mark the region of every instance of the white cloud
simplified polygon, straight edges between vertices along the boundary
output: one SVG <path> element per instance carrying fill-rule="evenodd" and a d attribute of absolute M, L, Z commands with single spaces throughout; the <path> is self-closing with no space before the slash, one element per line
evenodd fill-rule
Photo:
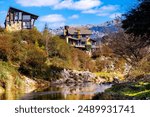
<path fill-rule="evenodd" d="M 103 6 L 99 8 L 91 9 L 82 11 L 82 13 L 91 14 L 97 14 L 95 15 L 103 17 L 106 16 L 110 16 L 111 14 L 119 9 L 119 6 L 117 5 L 105 5 L 107 6 Z M 113 17 L 112 15 L 111 17 Z"/>
<path fill-rule="evenodd" d="M 60 14 L 49 14 L 51 15 L 42 16 L 38 19 L 39 23 L 38 22 L 38 27 L 44 27 L 45 23 L 47 23 L 50 29 L 51 28 L 57 28 L 61 26 L 64 26 L 65 24 L 66 19 Z"/>
<path fill-rule="evenodd" d="M 61 9 L 65 8 L 69 9 L 71 6 L 72 8 L 73 2 L 72 0 L 64 0 L 54 6 L 54 9 Z"/>
<path fill-rule="evenodd" d="M 107 14 L 105 13 L 109 14 L 107 13 L 115 11 L 119 9 L 119 6 L 117 5 L 105 5 L 107 6 L 103 6 L 99 8 L 91 9 L 86 10 L 82 11 L 82 13 L 93 14 Z"/>
<path fill-rule="evenodd" d="M 117 17 L 121 17 L 122 15 L 122 13 L 114 13 L 109 16 L 111 19 L 115 19 Z"/>
<path fill-rule="evenodd" d="M 50 6 L 55 9 L 64 9 L 64 8 L 76 10 L 85 10 L 93 8 L 99 6 L 102 2 L 99 0 L 77 0 L 79 1 L 73 0 L 15 0 L 16 2 L 17 3 L 23 6 L 28 7 L 34 6 L 34 7 L 49 6 Z"/>
<path fill-rule="evenodd" d="M 79 15 L 75 14 L 71 16 L 70 15 L 69 19 L 78 19 L 79 17 Z"/>
<path fill-rule="evenodd" d="M 100 13 L 96 15 L 98 16 L 102 16 L 102 17 L 111 15 L 108 13 Z"/>
<path fill-rule="evenodd" d="M 20 4 L 20 5 L 28 7 L 33 6 L 39 7 L 44 6 L 52 6 L 59 3 L 60 0 L 16 0 L 16 3 Z"/>
<path fill-rule="evenodd" d="M 95 14 L 99 12 L 99 10 L 97 9 L 91 9 L 87 10 L 81 12 L 83 13 L 90 14 Z"/>
<path fill-rule="evenodd" d="M 16 0 L 17 3 L 23 6 L 29 7 L 32 6 L 39 7 L 44 6 L 48 6 L 56 10 L 59 9 L 67 9 L 76 10 L 80 10 L 83 12 L 81 13 L 92 14 L 96 14 L 98 16 L 109 16 L 110 18 L 114 18 L 115 16 L 115 14 L 111 14 L 120 8 L 119 7 L 118 5 L 107 5 L 100 7 L 98 7 L 102 4 L 101 0 Z M 63 16 L 55 14 L 52 15 L 44 16 L 40 18 L 41 21 L 50 22 L 64 22 L 65 20 L 65 18 Z M 78 15 L 74 15 L 70 17 L 68 18 L 70 19 L 78 19 L 79 17 Z M 117 13 L 117 15 L 121 15 L 119 14 Z M 2 13 L 1 11 L 0 13 Z"/>
<path fill-rule="evenodd" d="M 47 25 L 51 28 L 57 28 L 65 26 L 65 23 L 63 22 L 61 23 L 51 23 Z"/>
<path fill-rule="evenodd" d="M 41 16 L 39 20 L 39 21 L 44 22 L 53 23 L 60 22 L 64 22 L 65 20 L 65 19 L 62 15 L 58 14 L 52 14 L 45 16 Z"/>
<path fill-rule="evenodd" d="M 96 7 L 98 7 L 102 2 L 99 0 L 81 0 L 77 1 L 71 0 L 65 0 L 61 1 L 58 5 L 57 3 L 54 7 L 54 9 L 64 9 L 62 8 L 77 10 L 85 10 L 90 9 Z"/>
<path fill-rule="evenodd" d="M 75 9 L 84 10 L 93 8 L 98 6 L 102 3 L 98 0 L 81 0 L 79 1 L 74 3 L 74 7 Z"/>
<path fill-rule="evenodd" d="M 100 10 L 105 11 L 114 11 L 118 9 L 120 7 L 117 5 L 106 5 L 108 6 L 104 6 L 100 8 Z"/>
<path fill-rule="evenodd" d="M 59 23 L 61 22 L 49 23 L 38 22 L 38 24 L 36 21 L 36 28 L 37 26 L 39 30 L 42 31 L 43 31 L 46 23 L 48 26 L 48 28 L 53 29 L 54 29 L 65 26 L 65 22 L 63 22 Z"/>

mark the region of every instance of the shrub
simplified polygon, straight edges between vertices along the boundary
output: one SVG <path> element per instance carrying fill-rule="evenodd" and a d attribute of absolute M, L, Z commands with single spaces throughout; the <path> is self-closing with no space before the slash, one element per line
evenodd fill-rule
<path fill-rule="evenodd" d="M 21 86 L 23 82 L 23 80 L 20 76 L 20 75 L 17 70 L 17 69 L 13 67 L 13 66 L 5 62 L 1 62 L 0 60 L 0 87 L 1 85 L 4 89 L 9 90 L 11 90 L 17 88 L 19 89 Z"/>
<path fill-rule="evenodd" d="M 6 34 L 0 34 L 0 59 L 5 60 L 3 61 L 8 61 L 6 60 L 10 59 L 11 52 L 12 52 L 11 48 L 12 48 L 11 36 L 10 36 Z"/>
<path fill-rule="evenodd" d="M 138 63 L 135 67 L 134 65 L 134 69 L 133 67 L 132 70 L 130 72 L 130 77 L 135 78 L 139 76 L 141 76 L 145 75 L 150 74 L 150 55 L 148 55 L 145 57 L 140 61 Z"/>
<path fill-rule="evenodd" d="M 114 63 L 115 67 L 116 70 L 121 72 L 122 74 L 126 68 L 125 69 L 125 64 L 127 64 L 125 60 L 122 58 L 118 57 L 116 61 L 115 59 L 115 65 Z"/>
<path fill-rule="evenodd" d="M 71 53 L 72 59 L 72 64 L 74 69 L 75 66 L 75 69 L 84 70 L 95 71 L 95 63 L 86 52 L 82 51 L 83 50 L 75 49 L 73 48 L 71 51 L 72 55 Z"/>
<path fill-rule="evenodd" d="M 3 29 L 0 25 L 0 33 L 4 32 L 4 27 Z"/>
<path fill-rule="evenodd" d="M 38 75 L 42 72 L 42 68 L 44 68 L 45 63 L 47 56 L 46 57 L 46 52 L 39 48 L 33 45 L 28 45 L 26 48 L 26 56 L 25 54 L 24 58 L 20 64 L 20 66 L 19 71 L 24 74 L 27 75 L 31 76 L 32 77 L 38 77 Z"/>
<path fill-rule="evenodd" d="M 115 62 L 111 60 L 106 57 L 102 58 L 98 58 L 96 59 L 96 63 L 97 71 L 110 71 L 111 70 L 110 66 L 112 65 L 112 62 Z"/>
<path fill-rule="evenodd" d="M 47 72 L 48 72 L 52 73 L 50 74 L 58 73 L 57 70 L 59 71 L 63 68 L 72 69 L 83 70 L 87 70 L 94 71 L 95 69 L 95 63 L 89 56 L 86 52 L 74 48 L 70 46 L 62 39 L 57 36 L 53 37 L 50 36 L 52 35 L 46 35 L 41 33 L 35 29 L 31 29 L 33 30 L 24 30 L 8 33 L 10 32 L 5 32 L 1 34 L 0 35 L 0 59 L 4 61 L 7 61 L 14 65 L 18 68 L 19 72 L 25 75 L 32 77 L 42 78 L 46 79 L 47 77 L 50 79 Z M 49 72 L 54 70 L 51 68 L 55 68 L 54 72 Z"/>
<path fill-rule="evenodd" d="M 58 57 L 64 60 L 66 60 L 70 59 L 70 48 L 68 44 L 66 44 L 66 42 L 62 39 L 60 39 L 60 38 L 56 36 L 57 37 L 52 37 L 54 38 L 50 39 L 48 44 L 49 46 L 48 47 L 49 53 L 49 57 Z"/>

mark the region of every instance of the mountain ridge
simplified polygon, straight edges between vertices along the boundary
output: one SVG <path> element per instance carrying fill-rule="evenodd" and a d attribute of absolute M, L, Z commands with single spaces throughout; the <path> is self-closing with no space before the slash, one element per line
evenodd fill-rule
<path fill-rule="evenodd" d="M 111 20 L 113 21 L 108 21 L 101 24 L 88 24 L 84 25 L 72 26 L 73 27 L 85 27 L 89 28 L 92 32 L 91 38 L 96 39 L 94 40 L 100 39 L 106 35 L 108 35 L 108 33 L 113 32 L 117 32 L 119 27 L 121 27 L 121 21 L 117 20 L 119 21 L 115 20 Z M 64 27 L 58 27 L 60 28 L 53 29 L 49 29 L 52 34 L 55 35 L 63 35 L 63 33 Z"/>

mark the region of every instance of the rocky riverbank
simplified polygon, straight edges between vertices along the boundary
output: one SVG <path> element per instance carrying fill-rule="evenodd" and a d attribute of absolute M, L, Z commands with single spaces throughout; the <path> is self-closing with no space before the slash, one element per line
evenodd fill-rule
<path fill-rule="evenodd" d="M 35 90 L 46 88 L 50 86 L 50 82 L 44 80 L 36 79 L 32 79 L 20 74 L 16 69 L 16 68 L 9 64 L 4 62 L 0 62 L 0 94 L 6 93 L 9 92 L 24 93 L 29 93 Z"/>
<path fill-rule="evenodd" d="M 130 78 L 125 81 L 124 82 L 124 83 L 115 84 L 110 88 L 105 91 L 106 92 L 100 93 L 98 94 L 93 97 L 94 100 L 99 100 L 97 99 L 104 100 L 117 100 L 115 99 L 120 100 L 150 100 L 150 75 L 142 75 L 132 79 Z"/>
<path fill-rule="evenodd" d="M 97 76 L 97 75 L 93 73 L 88 71 L 84 71 L 70 70 L 65 69 L 63 70 L 62 70 L 60 74 L 62 75 L 60 75 L 61 77 L 57 80 L 52 82 L 52 83 L 61 84 L 66 84 L 71 83 L 76 84 L 80 84 L 88 82 L 92 82 L 97 84 L 106 83 L 110 81 L 106 81 L 108 80 L 103 77 L 99 76 Z M 114 78 L 115 79 L 110 82 L 119 82 Z"/>
<path fill-rule="evenodd" d="M 35 90 L 42 90 L 48 88 L 50 86 L 50 82 L 40 79 L 31 79 L 25 76 L 23 76 L 24 80 L 24 85 L 25 83 L 24 87 L 24 91 L 26 91 L 23 93 L 29 93 Z"/>

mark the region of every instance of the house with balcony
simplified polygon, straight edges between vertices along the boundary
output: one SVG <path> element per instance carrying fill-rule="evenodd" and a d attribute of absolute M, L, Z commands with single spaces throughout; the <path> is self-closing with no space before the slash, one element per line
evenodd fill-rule
<path fill-rule="evenodd" d="M 27 12 L 26 11 L 22 11 L 22 10 L 11 7 L 10 7 L 7 14 L 5 21 L 5 24 L 4 22 L 6 30 L 11 31 L 15 31 L 25 29 L 32 29 L 34 26 L 35 21 L 37 20 L 38 16 Z"/>
<path fill-rule="evenodd" d="M 92 34 L 92 31 L 90 30 L 86 27 L 73 27 L 65 26 L 64 29 L 64 35 L 67 43 L 72 46 L 76 48 L 80 48 L 78 49 L 85 50 L 91 52 L 97 49 L 97 48 L 96 44 L 97 46 L 96 40 L 90 38 Z"/>

